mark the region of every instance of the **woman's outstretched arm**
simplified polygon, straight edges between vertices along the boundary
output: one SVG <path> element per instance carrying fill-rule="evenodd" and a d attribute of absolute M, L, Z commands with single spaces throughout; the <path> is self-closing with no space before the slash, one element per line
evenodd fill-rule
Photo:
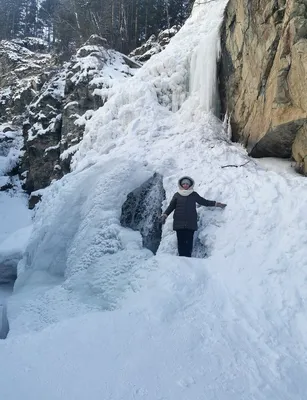
<path fill-rule="evenodd" d="M 175 193 L 169 205 L 165 211 L 164 211 L 163 215 L 169 216 L 174 210 L 176 208 L 176 204 L 177 200 L 176 194 Z"/>
<path fill-rule="evenodd" d="M 208 200 L 202 197 L 197 193 L 195 191 L 196 197 L 196 202 L 201 205 L 211 207 L 216 207 L 225 208 L 226 206 L 226 204 L 214 201 Z"/>

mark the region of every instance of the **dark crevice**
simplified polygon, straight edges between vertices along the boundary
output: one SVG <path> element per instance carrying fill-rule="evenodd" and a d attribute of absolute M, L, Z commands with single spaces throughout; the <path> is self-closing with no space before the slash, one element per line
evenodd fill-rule
<path fill-rule="evenodd" d="M 303 119 L 294 121 L 278 126 L 273 129 L 270 129 L 268 133 L 261 139 L 256 143 L 250 143 L 249 148 L 249 155 L 256 158 L 269 157 L 290 158 L 292 153 L 292 146 L 298 131 L 302 126 L 307 121 Z"/>
<path fill-rule="evenodd" d="M 4 304 L 0 304 L 0 339 L 6 339 L 7 336 L 9 331 L 9 325 L 7 315 L 6 305 Z"/>
<path fill-rule="evenodd" d="M 281 35 L 277 34 L 268 51 L 269 55 L 267 64 L 264 70 L 263 76 L 259 85 L 257 99 L 262 95 L 265 95 L 265 91 L 268 79 L 270 75 L 275 59 L 279 42 L 280 40 L 280 36 Z"/>

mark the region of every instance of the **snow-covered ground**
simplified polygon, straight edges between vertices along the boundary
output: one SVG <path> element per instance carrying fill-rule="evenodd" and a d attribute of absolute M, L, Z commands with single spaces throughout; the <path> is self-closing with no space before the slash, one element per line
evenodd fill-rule
<path fill-rule="evenodd" d="M 261 158 L 255 159 L 255 162 L 261 166 L 263 168 L 268 171 L 273 171 L 281 175 L 289 175 L 289 174 L 295 177 L 297 177 L 297 173 L 295 170 L 295 162 L 288 159 L 279 159 L 271 157 L 266 157 L 268 158 Z"/>
<path fill-rule="evenodd" d="M 32 235 L 19 269 L 15 292 L 9 302 L 10 335 L 0 346 L 0 391 L 5 400 L 30 399 L 58 400 L 63 399 L 164 400 L 302 400 L 306 398 L 307 310 L 307 215 L 306 210 L 307 180 L 297 175 L 276 173 L 248 158 L 243 147 L 230 143 L 222 124 L 209 111 L 214 105 L 215 82 L 214 77 L 216 55 L 218 51 L 218 29 L 227 0 L 196 4 L 193 15 L 162 53 L 156 55 L 125 83 L 114 85 L 108 101 L 87 123 L 84 138 L 73 160 L 73 172 L 46 189 L 37 211 Z M 178 178 L 186 173 L 196 180 L 196 190 L 207 198 L 228 203 L 226 210 L 199 208 L 199 229 L 195 242 L 195 256 L 202 245 L 207 248 L 208 257 L 185 259 L 176 256 L 176 241 L 170 217 L 163 229 L 162 241 L 157 256 L 143 248 L 140 234 L 120 226 L 121 207 L 128 193 L 150 177 L 155 171 L 162 174 L 168 202 L 175 191 Z"/>

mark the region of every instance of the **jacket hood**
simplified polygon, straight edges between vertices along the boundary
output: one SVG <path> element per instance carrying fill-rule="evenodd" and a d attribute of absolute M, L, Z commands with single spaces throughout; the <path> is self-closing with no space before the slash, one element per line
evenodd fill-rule
<path fill-rule="evenodd" d="M 184 179 L 188 179 L 190 180 L 192 184 L 189 189 L 193 189 L 195 184 L 195 182 L 191 177 L 187 176 L 185 176 L 181 177 L 178 181 L 178 185 L 180 189 L 181 188 L 182 190 L 181 181 Z"/>

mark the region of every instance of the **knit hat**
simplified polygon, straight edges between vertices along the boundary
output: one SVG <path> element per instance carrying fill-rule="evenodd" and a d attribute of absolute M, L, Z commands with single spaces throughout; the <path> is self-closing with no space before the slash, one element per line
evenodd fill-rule
<path fill-rule="evenodd" d="M 194 186 L 194 180 L 188 176 L 183 176 L 183 177 L 179 179 L 178 183 L 179 187 L 182 187 L 182 184 L 186 183 L 190 185 L 189 186 L 190 188 Z"/>
<path fill-rule="evenodd" d="M 185 178 L 183 179 L 182 179 L 180 183 L 181 185 L 185 184 L 189 184 L 187 185 L 191 186 L 191 181 L 189 179 Z"/>

